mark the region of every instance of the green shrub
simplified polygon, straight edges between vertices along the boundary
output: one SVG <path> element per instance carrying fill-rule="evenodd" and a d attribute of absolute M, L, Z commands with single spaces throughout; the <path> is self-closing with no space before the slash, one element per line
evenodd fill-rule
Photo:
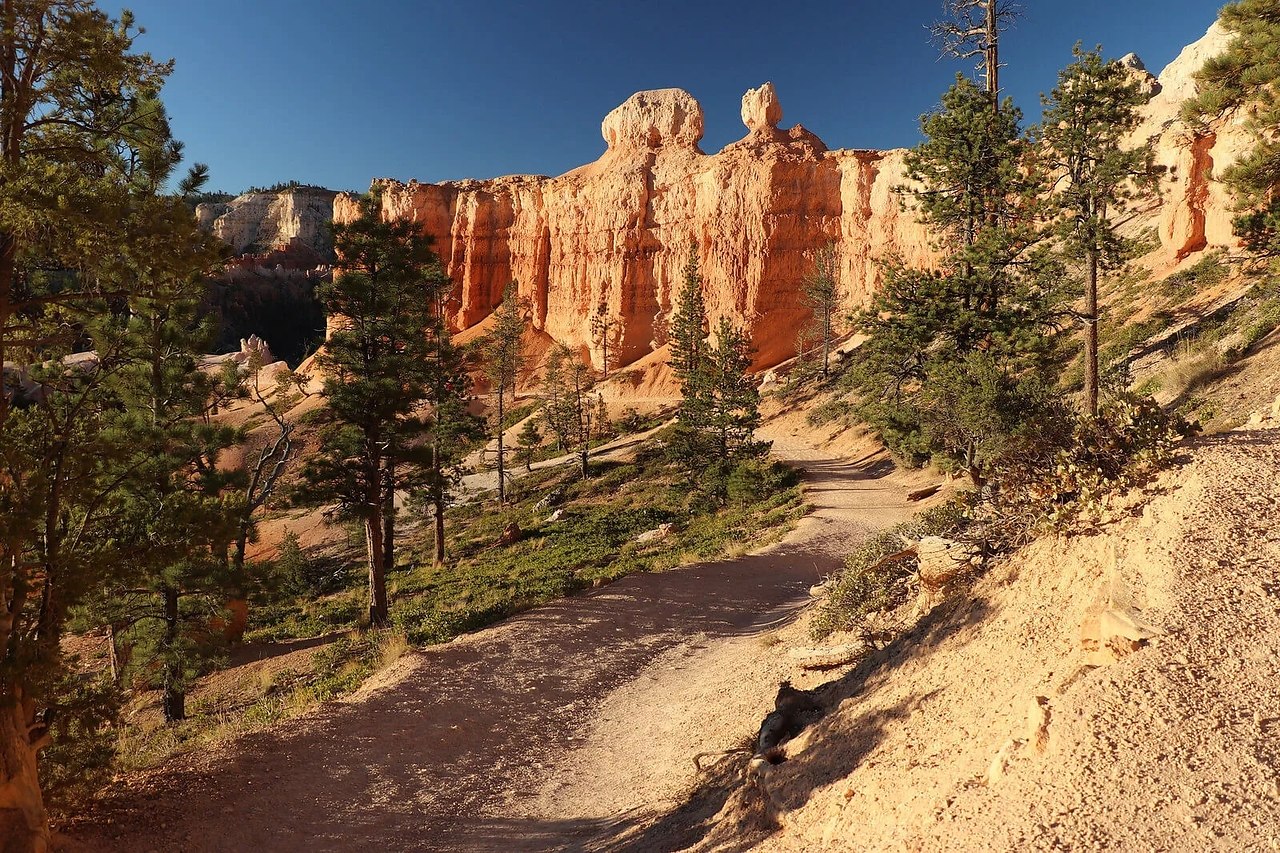
<path fill-rule="evenodd" d="M 979 527 L 979 538 L 989 550 L 1004 551 L 1017 547 L 1043 533 L 1068 531 L 1081 521 L 1092 519 L 1110 494 L 1136 486 L 1172 461 L 1178 444 L 1191 428 L 1180 415 L 1167 413 L 1152 400 L 1125 394 L 1106 403 L 1096 419 L 1084 416 L 1075 419 L 1070 436 L 1061 449 L 1048 458 L 1029 458 L 999 471 L 973 505 L 969 516 Z"/>

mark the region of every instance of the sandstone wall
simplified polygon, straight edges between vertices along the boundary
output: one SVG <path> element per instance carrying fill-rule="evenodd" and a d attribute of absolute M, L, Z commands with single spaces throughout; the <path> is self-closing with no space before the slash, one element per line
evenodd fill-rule
<path fill-rule="evenodd" d="M 455 326 L 467 329 L 490 314 L 511 279 L 534 307 L 534 325 L 560 342 L 583 350 L 599 368 L 601 355 L 591 347 L 589 317 L 601 303 L 623 323 L 622 364 L 634 361 L 665 342 L 663 329 L 681 285 L 681 271 L 691 240 L 698 243 L 711 322 L 726 314 L 747 328 L 757 350 L 757 367 L 766 367 L 792 356 L 797 333 L 810 317 L 800 294 L 817 247 L 835 241 L 848 308 L 863 304 L 878 284 L 877 260 L 896 255 L 910 262 L 927 263 L 931 256 L 929 235 L 902 206 L 894 188 L 904 183 L 903 151 L 830 150 L 804 127 L 779 128 L 782 111 L 771 83 L 743 96 L 744 138 L 711 155 L 700 150 L 704 118 L 698 102 L 679 88 L 637 93 L 603 119 L 602 132 L 607 148 L 598 160 L 558 177 L 520 176 L 428 184 L 379 180 L 384 216 L 410 219 L 432 236 L 456 286 Z M 1230 122 L 1198 138 L 1176 119 L 1177 108 L 1190 93 L 1191 73 L 1226 40 L 1217 27 L 1188 49 L 1156 81 L 1134 56 L 1125 58 L 1155 94 L 1136 139 L 1153 139 L 1159 161 L 1167 167 L 1162 201 L 1142 214 L 1159 232 L 1166 261 L 1174 262 L 1206 246 L 1233 244 L 1227 195 L 1210 177 L 1242 149 L 1243 132 Z M 334 217 L 341 222 L 357 214 L 353 197 L 339 195 L 334 204 Z"/>
<path fill-rule="evenodd" d="M 895 250 L 915 260 L 927 257 L 927 235 L 899 210 L 891 188 L 902 181 L 900 152 L 832 151 L 804 128 L 778 129 L 781 109 L 769 83 L 742 99 L 746 137 L 708 156 L 698 147 L 703 134 L 702 109 L 690 95 L 677 89 L 638 93 L 603 119 L 602 133 L 608 148 L 597 161 L 556 178 L 521 176 L 432 184 L 380 180 L 384 216 L 411 219 L 436 238 L 437 248 L 457 286 L 456 326 L 463 329 L 483 320 L 496 305 L 507 282 L 514 279 L 534 308 L 534 325 L 560 342 L 586 350 L 598 367 L 601 355 L 590 347 L 589 316 L 602 303 L 623 322 L 621 362 L 631 362 L 665 342 L 664 327 L 681 285 L 681 273 L 691 241 L 698 242 L 711 321 L 725 314 L 746 326 L 756 347 L 758 365 L 770 365 L 793 355 L 796 333 L 810 316 L 799 295 L 815 250 L 827 240 L 836 241 L 850 305 L 860 301 L 875 287 L 874 257 Z M 353 197 L 338 196 L 334 215 L 340 222 L 357 214 Z"/>
<path fill-rule="evenodd" d="M 201 227 L 226 242 L 237 255 L 249 252 L 265 252 L 294 244 L 303 246 L 326 258 L 332 255 L 332 240 L 328 230 L 333 214 L 334 191 L 310 187 L 300 187 L 281 191 L 246 193 L 226 203 L 205 203 L 197 206 L 196 217 Z"/>

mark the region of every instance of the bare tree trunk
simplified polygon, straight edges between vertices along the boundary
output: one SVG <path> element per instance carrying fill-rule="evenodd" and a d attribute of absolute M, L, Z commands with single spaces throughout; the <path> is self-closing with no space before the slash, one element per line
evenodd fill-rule
<path fill-rule="evenodd" d="M 498 389 L 497 418 L 497 463 L 498 497 L 500 507 L 506 503 L 505 476 L 504 420 L 505 412 L 504 403 L 505 389 L 500 385 Z"/>
<path fill-rule="evenodd" d="M 435 551 L 434 560 L 437 567 L 444 565 L 446 555 L 445 546 L 445 509 L 443 497 L 438 495 L 434 502 L 435 514 Z"/>
<path fill-rule="evenodd" d="M 47 741 L 47 731 L 35 722 L 33 704 L 22 695 L 21 687 L 11 679 L 6 681 L 3 692 L 7 701 L 0 706 L 0 843 L 5 853 L 47 853 L 51 848 L 51 839 L 38 776 L 38 751 Z"/>
<path fill-rule="evenodd" d="M 163 693 L 162 705 L 166 722 L 173 722 L 185 719 L 185 690 L 182 685 L 182 675 L 180 663 L 174 658 L 173 653 L 178 638 L 179 624 L 179 590 L 170 586 L 165 586 L 162 590 L 164 609 L 164 645 L 169 653 L 164 662 Z"/>
<path fill-rule="evenodd" d="M 1086 283 L 1085 307 L 1085 404 L 1087 413 L 1095 418 L 1098 414 L 1099 402 L 1098 326 L 1098 258 L 1096 250 L 1091 249 L 1088 253 L 1088 267 Z"/>
<path fill-rule="evenodd" d="M 826 305 L 824 311 L 823 336 L 823 348 L 822 375 L 824 379 L 829 378 L 829 369 L 830 349 L 832 334 L 831 305 Z"/>
<path fill-rule="evenodd" d="M 381 504 L 377 502 L 371 509 L 370 515 L 365 521 L 365 528 L 369 574 L 369 618 L 371 627 L 377 628 L 386 627 L 389 622 L 389 612 L 387 599 L 383 545 L 384 545 Z"/>

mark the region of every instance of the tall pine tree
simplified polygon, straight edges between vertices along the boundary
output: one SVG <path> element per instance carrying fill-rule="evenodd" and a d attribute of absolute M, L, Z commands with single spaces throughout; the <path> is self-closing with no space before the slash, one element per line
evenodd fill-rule
<path fill-rule="evenodd" d="M 1138 107 L 1146 101 L 1136 81 L 1123 65 L 1102 61 L 1100 48 L 1084 52 L 1078 43 L 1072 52 L 1076 60 L 1060 73 L 1057 87 L 1043 100 L 1045 109 L 1042 125 L 1036 135 L 1037 151 L 1052 183 L 1048 203 L 1056 218 L 1055 227 L 1070 261 L 1084 268 L 1084 307 L 1080 318 L 1084 326 L 1085 411 L 1096 417 L 1099 403 L 1098 326 L 1099 321 L 1098 284 L 1100 272 L 1117 268 L 1134 254 L 1133 243 L 1118 234 L 1114 217 L 1123 213 L 1134 198 L 1154 192 L 1156 185 L 1152 152 L 1148 145 L 1125 150 L 1123 140 L 1139 123 Z"/>
<path fill-rule="evenodd" d="M 334 240 L 341 270 L 319 295 L 337 327 L 316 359 L 323 376 L 328 423 L 324 431 L 324 447 L 303 470 L 316 496 L 337 502 L 339 510 L 363 522 L 366 542 L 370 624 L 379 628 L 389 624 L 386 573 L 395 563 L 396 494 L 420 485 L 426 475 L 422 452 L 432 427 L 423 407 L 430 396 L 435 364 L 431 331 L 436 321 L 435 304 L 450 284 L 430 246 L 430 240 L 407 221 L 382 221 L 376 198 L 365 198 L 358 219 L 334 226 Z"/>

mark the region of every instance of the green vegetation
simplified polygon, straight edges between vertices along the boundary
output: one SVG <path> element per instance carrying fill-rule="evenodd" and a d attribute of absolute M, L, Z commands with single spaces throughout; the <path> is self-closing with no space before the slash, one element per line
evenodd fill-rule
<path fill-rule="evenodd" d="M 344 273 L 320 291 L 329 315 L 344 318 L 317 359 L 325 378 L 323 394 L 327 404 L 321 449 L 308 460 L 304 472 L 314 499 L 336 503 L 342 513 L 364 523 L 370 596 L 370 624 L 389 625 L 386 572 L 395 565 L 396 493 L 426 488 L 438 504 L 444 504 L 461 451 L 468 383 L 461 353 L 452 344 L 443 308 L 451 284 L 430 247 L 430 240 L 408 221 L 382 222 L 376 198 L 364 198 L 358 219 L 334 227 L 335 248 L 344 260 Z M 430 414 L 423 414 L 422 405 L 430 403 Z"/>
<path fill-rule="evenodd" d="M 1077 60 L 1060 73 L 1058 85 L 1048 97 L 1042 98 L 1045 108 L 1043 123 L 1035 135 L 1039 155 L 1050 175 L 1051 191 L 1046 197 L 1053 219 L 1053 228 L 1069 261 L 1084 267 L 1084 308 L 1080 318 L 1084 328 L 1084 412 L 1097 416 L 1100 390 L 1099 367 L 1099 314 L 1098 289 L 1100 272 L 1117 269 L 1136 253 L 1133 243 L 1119 236 L 1113 217 L 1124 212 L 1134 200 L 1150 196 L 1157 188 L 1151 145 L 1130 149 L 1121 148 L 1125 138 L 1139 123 L 1138 109 L 1146 100 L 1128 69 L 1116 62 L 1104 63 L 1099 49 L 1084 52 L 1078 43 L 1072 52 Z"/>

